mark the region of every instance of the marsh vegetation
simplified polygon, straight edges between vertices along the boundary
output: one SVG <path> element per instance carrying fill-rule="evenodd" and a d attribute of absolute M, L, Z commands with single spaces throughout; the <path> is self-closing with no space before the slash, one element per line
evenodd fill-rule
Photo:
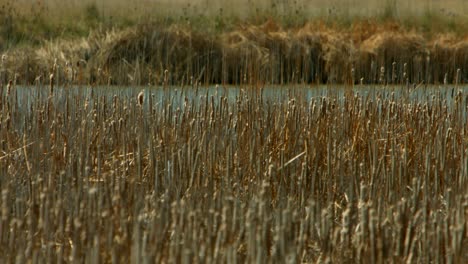
<path fill-rule="evenodd" d="M 137 1 L 127 8 L 118 8 L 120 1 L 94 1 L 55 3 L 40 1 L 31 6 L 23 2 L 8 2 L 3 6 L 0 48 L 5 56 L 1 66 L 3 85 L 11 80 L 18 84 L 31 85 L 40 77 L 46 82 L 55 63 L 55 80 L 62 84 L 108 84 L 133 85 L 162 84 L 165 70 L 170 70 L 169 82 L 175 86 L 193 83 L 210 84 L 224 84 L 353 83 L 388 83 L 456 83 L 456 70 L 461 69 L 460 81 L 466 82 L 468 63 L 467 17 L 461 11 L 466 9 L 465 4 L 452 1 L 442 5 L 420 1 L 411 5 L 395 1 L 378 4 L 369 0 L 365 6 L 349 1 L 342 5 L 332 2 L 321 5 L 299 1 L 287 5 L 281 1 L 259 1 L 256 9 L 248 3 L 236 5 L 229 3 L 213 5 L 208 1 L 200 1 L 189 4 L 177 2 L 171 4 L 161 1 L 150 4 Z M 126 18 L 121 11 L 130 9 Z M 255 9 L 254 13 L 245 11 Z"/>
<path fill-rule="evenodd" d="M 192 4 L 159 1 L 159 9 L 143 8 L 138 0 L 126 8 L 137 17 L 118 13 L 119 0 L 111 10 L 109 1 L 60 2 L 35 1 L 32 9 L 25 1 L 8 2 L 1 11 L 0 49 L 2 53 L 0 71 L 0 262 L 10 263 L 212 263 L 387 263 L 467 263 L 468 259 L 468 49 L 465 18 L 452 10 L 467 8 L 456 1 L 446 2 L 447 17 L 437 15 L 440 8 L 434 0 L 424 9 L 400 6 L 400 1 L 386 1 L 383 7 L 369 0 L 369 10 L 353 9 L 355 1 L 347 1 L 349 8 L 339 9 L 329 6 L 310 15 L 304 0 L 286 6 L 287 1 L 260 1 L 257 8 L 211 6 L 208 0 Z M 172 5 L 181 5 L 172 15 L 161 10 Z M 73 6 L 60 18 L 61 5 Z M 410 23 L 404 18 L 412 13 L 416 19 Z M 378 16 L 368 16 L 378 10 Z"/>
<path fill-rule="evenodd" d="M 0 176 L 1 198 L 0 253 L 2 261 L 64 262 L 83 260 L 87 262 L 286 262 L 319 262 L 335 261 L 379 262 L 394 261 L 422 262 L 429 261 L 462 263 L 467 260 L 468 154 L 466 91 L 447 89 L 412 97 L 413 90 L 376 90 L 363 93 L 346 89 L 341 93 L 306 96 L 301 88 L 270 95 L 265 90 L 245 89 L 232 93 L 232 88 L 192 89 L 146 88 L 140 95 L 137 89 L 97 88 L 55 89 L 50 95 L 47 89 L 17 87 L 2 95 Z"/>

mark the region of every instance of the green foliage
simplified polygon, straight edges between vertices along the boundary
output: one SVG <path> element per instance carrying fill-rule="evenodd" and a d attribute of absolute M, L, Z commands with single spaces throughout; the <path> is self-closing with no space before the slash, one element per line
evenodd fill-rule
<path fill-rule="evenodd" d="M 101 18 L 99 10 L 96 4 L 95 3 L 91 3 L 86 6 L 84 10 L 84 16 L 85 22 L 89 27 L 95 26 L 100 22 Z"/>
<path fill-rule="evenodd" d="M 397 5 L 396 0 L 386 0 L 385 3 L 384 7 L 383 12 L 381 15 L 381 19 L 384 20 L 393 20 L 397 18 Z"/>
<path fill-rule="evenodd" d="M 319 5 L 314 1 L 289 0 L 279 1 L 274 1 L 244 1 L 242 5 L 228 2 L 221 4 L 208 1 L 196 1 L 184 4 L 173 4 L 172 9 L 165 6 L 150 6 L 138 9 L 138 2 L 128 4 L 128 10 L 116 7 L 112 8 L 111 3 L 104 1 L 103 5 L 87 2 L 83 4 L 77 2 L 73 2 L 76 8 L 60 9 L 47 1 L 48 5 L 41 1 L 22 6 L 13 1 L 8 1 L 0 8 L 0 49 L 4 50 L 19 45 L 37 45 L 44 41 L 59 38 L 65 38 L 84 37 L 97 28 L 102 29 L 123 28 L 141 24 L 157 22 L 165 26 L 175 24 L 188 25 L 194 30 L 209 33 L 217 33 L 229 31 L 240 23 L 246 23 L 258 25 L 272 19 L 285 29 L 300 26 L 309 21 L 324 21 L 330 26 L 347 29 L 357 22 L 371 18 L 384 23 L 391 22 L 402 24 L 406 28 L 419 30 L 429 34 L 441 32 L 453 32 L 460 35 L 465 35 L 468 30 L 468 17 L 460 13 L 466 9 L 461 8 L 459 13 L 431 7 L 420 2 L 411 5 L 411 10 L 407 10 L 406 5 L 402 8 L 402 1 L 396 0 L 386 0 L 373 9 L 372 14 L 356 11 L 357 7 L 353 6 L 354 1 L 346 1 L 337 6 L 335 2 Z"/>

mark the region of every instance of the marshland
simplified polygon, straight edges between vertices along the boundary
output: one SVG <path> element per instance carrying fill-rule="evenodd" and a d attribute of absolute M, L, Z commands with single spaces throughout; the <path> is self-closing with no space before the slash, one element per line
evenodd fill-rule
<path fill-rule="evenodd" d="M 65 1 L 1 1 L 0 50 L 0 263 L 196 263 L 468 263 L 468 16 L 468 5 L 462 1 L 322 1 L 243 1 L 237 2 L 193 1 Z"/>

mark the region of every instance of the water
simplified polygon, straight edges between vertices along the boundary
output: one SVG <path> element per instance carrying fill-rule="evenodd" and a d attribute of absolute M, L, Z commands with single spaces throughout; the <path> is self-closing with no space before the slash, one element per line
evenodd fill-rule
<path fill-rule="evenodd" d="M 126 106 L 123 111 L 135 112 L 138 94 L 144 90 L 144 99 L 143 108 L 144 114 L 149 114 L 152 108 L 152 114 L 162 113 L 168 106 L 174 110 L 179 109 L 183 111 L 185 106 L 202 106 L 211 103 L 218 104 L 221 99 L 225 98 L 231 103 L 235 103 L 238 99 L 261 98 L 259 102 L 277 104 L 286 103 L 292 99 L 305 104 L 314 100 L 320 101 L 324 98 L 332 98 L 339 107 L 345 103 L 345 95 L 352 95 L 358 98 L 363 102 L 381 100 L 393 100 L 397 103 L 406 104 L 438 104 L 442 106 L 446 106 L 448 111 L 452 111 L 457 94 L 462 94 L 462 109 L 461 114 L 464 120 L 468 120 L 467 112 L 468 100 L 468 86 L 459 87 L 449 86 L 433 86 L 410 88 L 405 87 L 363 86 L 348 87 L 340 86 L 289 87 L 279 86 L 268 87 L 261 89 L 245 89 L 237 87 L 212 87 L 188 88 L 172 87 L 168 88 L 156 87 L 78 87 L 54 89 L 53 96 L 50 96 L 49 87 L 15 87 L 10 97 L 6 98 L 4 89 L 2 103 L 0 107 L 5 114 L 8 107 L 14 128 L 18 131 L 24 131 L 24 125 L 33 120 L 38 113 L 32 113 L 40 109 L 49 109 L 50 104 L 59 113 L 65 113 L 69 116 L 73 116 L 78 110 L 90 111 L 88 106 L 106 104 L 109 112 L 115 98 Z"/>
<path fill-rule="evenodd" d="M 104 98 L 109 99 L 116 97 L 122 100 L 136 100 L 138 93 L 144 90 L 144 103 L 148 105 L 151 94 L 154 104 L 161 104 L 170 97 L 171 103 L 174 107 L 183 107 L 184 100 L 189 100 L 195 103 L 208 97 L 212 97 L 217 103 L 221 97 L 225 97 L 230 101 L 236 100 L 242 96 L 261 96 L 266 100 L 273 100 L 279 102 L 299 98 L 309 101 L 314 99 L 323 97 L 344 98 L 345 94 L 352 91 L 355 96 L 362 97 L 367 99 L 374 100 L 378 97 L 385 99 L 393 96 L 396 101 L 403 97 L 406 103 L 428 103 L 435 99 L 446 100 L 448 107 L 452 105 L 455 95 L 461 92 L 465 99 L 468 94 L 468 86 L 462 86 L 458 87 L 450 86 L 433 86 L 411 88 L 396 86 L 356 86 L 352 88 L 341 86 L 323 86 L 306 87 L 302 86 L 295 87 L 279 86 L 266 87 L 262 89 L 255 89 L 241 88 L 232 86 L 226 87 L 215 87 L 215 86 L 195 88 L 188 88 L 172 87 L 164 89 L 161 87 L 124 87 L 120 86 L 114 87 L 89 87 L 55 88 L 53 97 L 49 99 L 49 91 L 48 87 L 15 87 L 16 95 L 17 107 L 27 109 L 39 101 L 52 99 L 55 105 L 61 105 L 65 103 L 66 98 L 88 98 L 90 104 L 96 98 Z"/>

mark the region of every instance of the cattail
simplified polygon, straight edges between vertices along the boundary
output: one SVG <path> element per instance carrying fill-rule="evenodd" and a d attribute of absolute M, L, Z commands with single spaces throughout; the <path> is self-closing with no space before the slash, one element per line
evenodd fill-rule
<path fill-rule="evenodd" d="M 137 98 L 137 102 L 140 107 L 143 105 L 144 101 L 144 92 L 143 90 L 138 94 Z"/>
<path fill-rule="evenodd" d="M 2 75 L 3 75 L 5 63 L 7 59 L 7 55 L 3 54 L 1 58 L 1 63 L 0 68 Z M 3 79 L 1 80 L 0 81 L 2 81 L 2 85 L 3 83 Z M 4 77 L 2 76 L 1 76 L 2 78 Z"/>
<path fill-rule="evenodd" d="M 51 81 L 56 79 L 55 78 L 59 79 L 58 78 L 58 70 L 57 72 L 58 66 L 58 61 L 55 57 L 54 62 L 52 69 L 51 74 L 56 74 L 56 76 L 54 75 L 52 79 L 51 80 Z"/>
<path fill-rule="evenodd" d="M 0 65 L 2 70 L 3 70 L 5 63 L 7 59 L 7 57 L 4 53 L 4 55 L 2 55 L 1 60 L 1 65 Z"/>
<path fill-rule="evenodd" d="M 168 73 L 170 72 L 166 69 L 164 72 L 164 87 L 166 87 L 168 83 Z"/>
<path fill-rule="evenodd" d="M 350 208 L 348 208 L 343 212 L 342 217 L 342 228 L 340 232 L 341 238 L 341 243 L 345 244 L 346 246 L 350 241 L 349 237 L 350 231 L 350 220 L 351 216 L 350 215 L 351 211 Z"/>
<path fill-rule="evenodd" d="M 408 82 L 407 69 L 407 63 L 404 63 L 403 68 L 403 81 L 407 82 L 406 83 Z"/>
<path fill-rule="evenodd" d="M 65 71 L 67 80 L 69 84 L 72 84 L 74 80 L 74 72 L 72 63 L 71 63 L 67 61 L 66 63 L 66 67 Z"/>
<path fill-rule="evenodd" d="M 13 83 L 11 79 L 8 83 L 7 88 L 7 96 L 9 96 L 11 92 L 11 90 Z"/>
<path fill-rule="evenodd" d="M 20 76 L 20 74 L 16 73 L 14 74 L 13 85 L 16 86 Z"/>
<path fill-rule="evenodd" d="M 141 88 L 139 92 L 128 89 L 73 89 L 54 92 L 55 99 L 45 91 L 23 88 L 17 97 L 14 76 L 2 81 L 14 96 L 0 102 L 0 174 L 5 174 L 0 187 L 0 244 L 4 252 L 13 252 L 6 260 L 21 262 L 54 262 L 84 259 L 88 262 L 130 260 L 137 262 L 296 262 L 359 262 L 370 263 L 401 262 L 464 262 L 468 197 L 464 187 L 467 181 L 465 137 L 466 95 L 461 88 L 453 86 L 451 101 L 450 91 L 406 91 L 391 89 L 342 92 L 294 89 L 282 90 L 251 90 L 241 81 L 244 75 L 253 84 L 259 76 L 255 67 L 246 73 L 240 66 L 231 80 L 242 85 L 232 92 L 219 83 L 204 91 L 167 89 L 163 91 Z M 414 68 L 405 68 L 405 79 L 401 79 L 404 65 L 384 64 L 387 72 L 377 62 L 368 77 L 351 66 L 342 72 L 344 80 L 358 84 L 381 82 L 385 85 L 407 81 Z M 173 73 L 162 69 L 150 76 L 152 85 L 175 85 L 182 71 L 175 67 Z M 46 75 L 35 79 L 48 89 L 47 77 L 59 90 L 62 71 L 77 66 L 67 63 L 52 72 L 52 61 Z M 91 73 L 100 75 L 104 86 L 110 76 L 108 69 L 95 66 Z M 203 79 L 219 80 L 212 76 L 199 77 L 198 73 L 190 80 L 195 89 Z M 449 72 L 448 82 L 455 82 L 456 67 Z M 295 65 L 286 65 L 285 73 L 289 74 Z M 50 234 L 60 234 L 59 239 L 51 240 Z M 299 81 L 296 73 L 289 80 Z M 184 73 L 186 83 L 190 74 Z M 35 169 L 41 172 L 30 176 Z M 124 78 L 118 75 L 114 82 Z"/>
<path fill-rule="evenodd" d="M 100 85 L 101 83 L 102 73 L 102 69 L 99 67 L 98 66 L 97 73 L 97 84 Z"/>
<path fill-rule="evenodd" d="M 431 58 L 430 53 L 429 51 L 426 57 L 426 67 L 425 71 L 426 69 L 425 76 L 425 83 L 429 83 L 431 78 L 430 73 L 430 66 L 429 68 Z"/>
<path fill-rule="evenodd" d="M 461 73 L 461 69 L 459 67 L 456 72 L 456 78 L 455 83 L 457 86 L 460 82 Z"/>
<path fill-rule="evenodd" d="M 385 72 L 385 67 L 382 66 L 380 69 L 379 83 L 384 84 Z"/>
<path fill-rule="evenodd" d="M 37 76 L 34 80 L 35 85 L 39 85 L 41 83 L 42 75 L 38 75 L 40 76 Z"/>
<path fill-rule="evenodd" d="M 76 71 L 73 73 L 77 76 L 74 76 L 74 79 L 78 81 L 78 84 L 82 84 L 82 79 L 81 60 L 80 60 L 76 62 Z"/>
<path fill-rule="evenodd" d="M 51 95 L 53 93 L 54 85 L 54 75 L 52 72 L 49 77 L 50 83 L 50 91 Z"/>
<path fill-rule="evenodd" d="M 6 59 L 6 55 L 4 55 L 6 54 L 2 55 L 1 59 L 0 72 L 0 88 L 3 89 L 4 81 L 4 70 L 5 72 L 4 66 Z"/>

